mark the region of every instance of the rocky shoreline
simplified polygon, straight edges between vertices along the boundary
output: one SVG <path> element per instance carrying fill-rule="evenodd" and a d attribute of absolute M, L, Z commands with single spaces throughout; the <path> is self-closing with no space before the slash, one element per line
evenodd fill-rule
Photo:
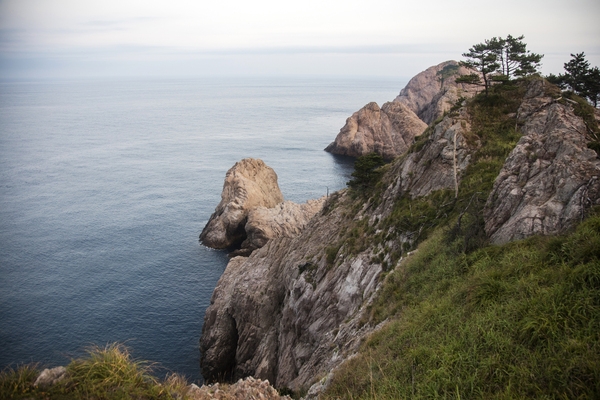
<path fill-rule="evenodd" d="M 366 203 L 359 209 L 351 209 L 353 202 L 346 189 L 304 206 L 284 203 L 270 173 L 257 172 L 253 183 L 236 183 L 231 177 L 249 175 L 240 169 L 242 165 L 259 166 L 259 160 L 243 160 L 227 173 L 221 201 L 201 237 L 203 243 L 210 245 L 209 237 L 231 237 L 241 245 L 241 256 L 232 258 L 217 285 L 206 313 L 200 345 L 202 373 L 208 381 L 235 380 L 249 376 L 268 380 L 278 387 L 299 391 L 308 390 L 309 397 L 315 397 L 326 385 L 331 371 L 353 355 L 364 338 L 377 327 L 364 323 L 367 309 L 381 282 L 382 273 L 401 264 L 399 260 L 392 266 L 390 252 L 409 248 L 414 242 L 414 232 L 396 232 L 394 227 L 388 228 L 391 239 L 374 247 L 360 248 L 346 230 L 350 226 L 360 226 L 374 234 L 383 232 L 379 222 L 390 217 L 399 198 L 420 199 L 443 190 L 457 195 L 461 181 L 482 143 L 471 131 L 473 122 L 463 100 L 476 94 L 476 90 L 455 83 L 461 67 L 450 61 L 429 69 L 413 78 L 396 99 L 380 108 L 372 102 L 350 117 L 329 150 L 356 156 L 375 151 L 387 158 L 398 157 L 387 167 L 381 196 L 375 204 Z M 584 123 L 569 104 L 563 103 L 545 80 L 539 78 L 529 81 L 514 119 L 522 134 L 508 156 L 485 203 L 485 232 L 493 243 L 504 243 L 538 234 L 556 234 L 565 232 L 577 223 L 592 206 L 600 204 L 600 158 L 588 147 Z M 394 115 L 413 113 L 408 124 L 394 123 Z M 408 154 L 409 148 L 428 124 L 429 129 Z"/>

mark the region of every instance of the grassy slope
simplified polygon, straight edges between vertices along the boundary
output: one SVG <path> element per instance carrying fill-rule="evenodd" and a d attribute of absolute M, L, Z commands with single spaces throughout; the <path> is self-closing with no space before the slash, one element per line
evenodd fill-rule
<path fill-rule="evenodd" d="M 61 383 L 49 388 L 38 388 L 33 385 L 40 372 L 35 365 L 24 365 L 15 369 L 9 368 L 0 373 L 0 399 L 143 399 L 167 399 L 182 398 L 187 388 L 187 382 L 182 378 L 176 375 L 167 376 L 164 382 L 159 381 L 151 375 L 151 369 L 149 364 L 132 359 L 127 349 L 121 345 L 110 345 L 103 349 L 95 348 L 90 350 L 87 357 L 74 360 L 67 366 L 67 372 L 68 378 Z"/>
<path fill-rule="evenodd" d="M 459 246 L 447 244 L 444 230 L 439 230 L 420 246 L 417 252 L 389 275 L 375 306 L 381 318 L 384 314 L 392 320 L 365 343 L 358 356 L 341 368 L 328 391 L 328 397 L 367 398 L 573 398 L 600 398 L 600 215 L 596 214 L 579 226 L 575 233 L 561 238 L 535 238 L 502 246 L 487 246 L 466 255 Z"/>
<path fill-rule="evenodd" d="M 426 227 L 418 252 L 389 274 L 379 295 L 370 310 L 369 322 L 391 321 L 364 344 L 357 357 L 344 365 L 336 374 L 325 397 L 362 398 L 600 398 L 600 213 L 596 213 L 569 236 L 557 238 L 535 238 L 502 246 L 487 246 L 482 228 L 481 209 L 505 158 L 518 140 L 513 116 L 524 92 L 523 82 L 516 85 L 497 87 L 488 98 L 479 97 L 470 102 L 468 110 L 472 118 L 474 138 L 482 143 L 462 181 L 457 202 L 449 201 L 449 193 L 440 192 L 419 200 L 398 199 L 394 213 L 386 220 L 379 222 L 380 227 L 401 226 L 412 228 Z M 384 238 L 364 238 L 371 246 Z M 456 223 L 460 213 L 464 213 L 459 230 Z M 401 253 L 396 249 L 391 260 L 396 261 Z"/>

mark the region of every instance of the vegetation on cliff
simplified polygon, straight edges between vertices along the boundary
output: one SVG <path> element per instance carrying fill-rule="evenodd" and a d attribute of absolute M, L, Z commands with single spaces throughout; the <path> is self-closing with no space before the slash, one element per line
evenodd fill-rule
<path fill-rule="evenodd" d="M 394 399 L 405 398 L 599 398 L 600 389 L 600 213 L 596 212 L 569 235 L 558 237 L 535 237 L 501 246 L 486 246 L 467 254 L 459 241 L 448 242 L 448 230 L 440 228 L 388 277 L 371 309 L 372 322 L 390 319 L 388 323 L 365 342 L 357 356 L 343 365 L 335 375 L 325 397 Z"/>
<path fill-rule="evenodd" d="M 589 63 L 585 58 L 585 54 L 583 53 L 571 54 L 572 58 L 570 61 L 564 64 L 565 73 L 557 76 L 552 74 L 548 75 L 548 80 L 560 86 L 563 90 L 567 90 L 573 92 L 579 96 L 588 99 L 594 107 L 598 107 L 598 103 L 600 99 L 600 70 L 597 66 L 592 68 Z"/>
<path fill-rule="evenodd" d="M 353 214 L 349 219 L 349 226 L 343 230 L 337 244 L 329 248 L 328 259 L 334 259 L 331 249 L 341 250 L 345 254 L 355 254 L 370 247 L 374 248 L 385 270 L 391 265 L 395 265 L 406 252 L 412 250 L 438 226 L 451 226 L 449 234 L 462 243 L 463 251 L 469 251 L 485 243 L 486 237 L 483 227 L 483 208 L 494 181 L 510 151 L 514 148 L 519 138 L 515 116 L 525 91 L 527 80 L 493 86 L 488 96 L 476 96 L 466 106 L 472 125 L 467 141 L 475 148 L 470 164 L 462 178 L 457 192 L 443 189 L 433 192 L 429 196 L 412 198 L 409 194 L 405 194 L 395 200 L 392 211 L 386 216 L 370 224 L 364 219 L 355 219 Z M 392 183 L 395 174 L 389 173 L 382 177 L 384 169 L 391 170 L 394 165 L 389 165 L 369 174 L 367 189 L 355 183 L 358 179 L 355 175 L 364 176 L 363 172 L 352 174 L 356 177 L 349 182 L 349 187 L 360 195 L 355 204 L 345 207 L 353 207 L 355 212 L 366 206 L 367 212 L 378 207 L 385 191 Z M 409 153 L 419 152 L 428 141 L 441 117 L 417 138 Z M 465 100 L 461 99 L 445 116 L 455 116 Z M 356 162 L 362 168 L 364 163 L 370 167 L 376 165 L 368 162 L 372 154 Z M 402 157 L 395 162 L 401 163 Z"/>
<path fill-rule="evenodd" d="M 381 288 L 363 316 L 363 323 L 373 325 L 386 321 L 382 328 L 365 341 L 357 355 L 341 366 L 334 375 L 324 398 L 377 398 L 596 398 L 600 396 L 600 246 L 600 209 L 596 209 L 575 231 L 560 237 L 536 237 L 499 246 L 490 246 L 483 225 L 483 208 L 502 165 L 520 137 L 517 111 L 530 81 L 542 78 L 527 78 L 491 86 L 489 96 L 477 96 L 465 104 L 472 123 L 470 140 L 476 150 L 456 192 L 441 190 L 424 197 L 402 196 L 396 199 L 392 213 L 369 226 L 364 219 L 354 219 L 347 232 L 362 232 L 360 249 L 375 248 L 374 262 L 396 267 L 388 274 Z M 592 133 L 598 128 L 585 100 L 571 96 L 574 112 L 588 121 Z M 376 208 L 385 189 L 392 183 L 386 173 L 361 212 Z M 434 125 L 415 142 L 411 152 L 421 151 L 433 129 Z M 561 102 L 559 88 L 548 86 L 549 95 Z M 417 252 L 405 259 L 407 252 L 418 246 Z M 591 148 L 597 138 L 588 132 Z M 407 242 L 407 232 L 414 233 Z M 460 109 L 459 103 L 450 114 Z M 394 237 L 397 231 L 404 237 Z"/>
<path fill-rule="evenodd" d="M 188 384 L 185 379 L 177 375 L 168 375 L 164 381 L 160 381 L 152 375 L 152 367 L 147 363 L 133 359 L 127 348 L 122 345 L 115 344 L 100 348 L 95 347 L 89 350 L 87 357 L 73 360 L 66 368 L 66 373 L 61 381 L 52 385 L 34 385 L 40 373 L 36 365 L 23 365 L 16 368 L 8 368 L 0 373 L 0 398 L 5 399 L 99 399 L 169 399 L 182 398 L 187 390 Z"/>

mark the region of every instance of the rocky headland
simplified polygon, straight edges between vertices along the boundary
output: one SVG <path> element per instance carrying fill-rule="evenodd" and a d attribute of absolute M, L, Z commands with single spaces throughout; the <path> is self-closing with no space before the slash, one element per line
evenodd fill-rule
<path fill-rule="evenodd" d="M 456 82 L 456 78 L 473 72 L 461 66 L 455 61 L 447 61 L 431 67 L 412 78 L 393 101 L 385 103 L 381 108 L 374 102 L 368 104 L 348 118 L 335 139 L 325 150 L 331 153 L 355 157 L 374 152 L 379 154 L 385 159 L 390 160 L 406 152 L 416 136 L 421 135 L 427 126 L 447 112 L 462 98 L 469 98 L 478 93 L 479 87 Z"/>
<path fill-rule="evenodd" d="M 215 237 L 231 235 L 238 241 L 247 241 L 252 252 L 231 259 L 215 289 L 206 313 L 200 345 L 202 373 L 207 381 L 235 380 L 248 376 L 269 380 L 276 387 L 308 392 L 308 397 L 315 397 L 328 384 L 332 371 L 355 354 L 362 340 L 379 326 L 369 322 L 369 306 L 377 295 L 385 274 L 400 267 L 407 254 L 442 220 L 459 233 L 470 220 L 465 242 L 475 235 L 480 241 L 503 243 L 539 234 L 562 234 L 581 221 L 592 207 L 600 204 L 600 158 L 587 145 L 590 141 L 583 118 L 575 113 L 573 104 L 561 98 L 560 91 L 541 78 L 526 79 L 506 92 L 508 106 L 501 110 L 491 108 L 486 100 L 468 101 L 477 91 L 454 82 L 461 69 L 452 61 L 430 68 L 411 80 L 395 101 L 380 108 L 373 102 L 350 117 L 335 143 L 344 143 L 350 136 L 369 131 L 372 137 L 344 147 L 372 151 L 376 148 L 386 157 L 397 157 L 384 168 L 384 176 L 370 193 L 360 195 L 344 189 L 305 208 L 310 209 L 286 229 L 286 204 L 281 201 L 272 177 L 266 187 L 254 191 L 274 201 L 265 205 L 257 200 L 247 207 L 248 190 L 236 190 L 228 171 L 222 199 L 205 231 L 219 227 Z M 402 133 L 388 111 L 415 114 L 421 123 L 410 123 L 419 128 L 411 133 Z M 268 228 L 252 228 L 252 212 Z M 393 136 L 407 135 L 396 148 Z M 489 125 L 490 113 L 497 119 Z M 203 242 L 212 234 L 203 232 Z M 488 134 L 490 125 L 497 132 Z M 232 194 L 240 193 L 239 201 Z"/>

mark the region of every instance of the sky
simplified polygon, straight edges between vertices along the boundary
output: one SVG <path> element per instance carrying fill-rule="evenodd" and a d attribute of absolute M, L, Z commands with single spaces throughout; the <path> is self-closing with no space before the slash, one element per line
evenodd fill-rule
<path fill-rule="evenodd" d="M 460 60 L 469 47 L 495 36 L 524 35 L 529 51 L 544 54 L 542 70 L 543 74 L 563 72 L 563 64 L 570 59 L 570 53 L 584 52 L 592 66 L 600 66 L 600 0 L 506 0 L 498 2 L 463 0 L 342 0 L 199 0 L 0 0 L 0 79 L 94 78 L 99 77 L 261 76 L 340 76 L 409 78 L 432 65 L 451 59 Z"/>

